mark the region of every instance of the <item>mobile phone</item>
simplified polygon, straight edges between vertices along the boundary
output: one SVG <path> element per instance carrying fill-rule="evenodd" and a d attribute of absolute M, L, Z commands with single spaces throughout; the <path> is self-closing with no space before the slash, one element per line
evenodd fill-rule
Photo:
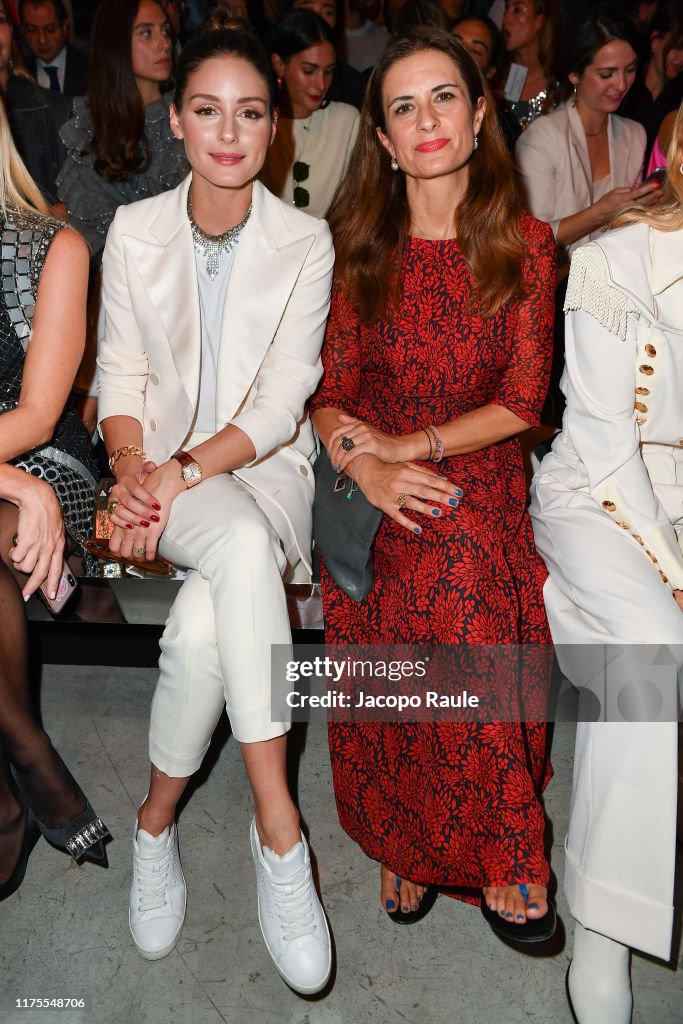
<path fill-rule="evenodd" d="M 657 167 L 648 176 L 643 183 L 644 185 L 653 184 L 662 187 L 666 178 L 667 171 L 666 167 Z"/>
<path fill-rule="evenodd" d="M 72 573 L 66 561 L 63 562 L 61 577 L 57 587 L 55 599 L 51 598 L 48 591 L 46 582 L 41 585 L 37 593 L 50 612 L 54 615 L 58 615 L 62 611 L 77 589 L 77 582 Z"/>

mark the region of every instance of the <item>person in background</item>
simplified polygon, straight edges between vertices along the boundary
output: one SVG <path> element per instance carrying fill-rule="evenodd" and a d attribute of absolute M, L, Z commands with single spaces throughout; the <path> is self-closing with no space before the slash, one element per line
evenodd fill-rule
<path fill-rule="evenodd" d="M 360 72 L 373 68 L 377 62 L 388 41 L 388 32 L 386 27 L 375 23 L 380 10 L 380 0 L 346 0 L 344 28 L 347 61 L 350 65 Z"/>
<path fill-rule="evenodd" d="M 60 198 L 66 203 L 71 221 L 89 243 L 94 267 L 98 269 L 108 229 L 118 206 L 176 187 L 187 171 L 183 148 L 173 136 L 169 124 L 170 94 L 164 95 L 163 87 L 171 75 L 171 44 L 169 23 L 161 0 L 103 0 L 98 10 L 93 31 L 89 82 L 86 98 L 75 101 L 73 117 L 63 128 L 62 137 L 68 149 L 68 156 L 59 176 L 58 187 Z M 119 83 L 117 89 L 112 91 L 111 82 Z"/>
<path fill-rule="evenodd" d="M 66 531 L 77 541 L 90 531 L 97 478 L 88 442 L 70 400 L 71 385 L 84 345 L 88 260 L 87 247 L 77 233 L 47 216 L 47 207 L 14 147 L 3 107 L 0 102 L 0 236 L 2 240 L 3 276 L 0 291 L 0 614 L 3 622 L 0 631 L 0 901 L 10 897 L 23 882 L 28 858 L 41 832 L 51 844 L 76 858 L 107 864 L 103 839 L 109 834 L 36 718 L 28 679 L 26 601 L 41 585 L 52 599 L 61 588 Z"/>
<path fill-rule="evenodd" d="M 59 134 L 61 128 L 70 117 L 71 101 L 57 92 L 46 90 L 35 84 L 23 70 L 5 0 L 0 0 L 0 94 L 4 101 L 15 145 L 54 216 L 63 217 L 65 213 L 57 198 L 57 178 L 66 156 L 66 150 Z"/>
<path fill-rule="evenodd" d="M 276 26 L 271 39 L 272 65 L 280 87 L 278 101 L 280 113 L 278 131 L 266 157 L 260 180 L 276 195 L 315 216 L 324 217 L 345 171 L 358 130 L 358 111 L 348 104 L 327 100 L 336 61 L 334 34 L 328 23 L 310 10 L 293 10 Z"/>
<path fill-rule="evenodd" d="M 508 61 L 501 69 L 500 85 L 501 91 L 505 88 L 510 64 L 519 65 L 527 71 L 523 86 L 518 98 L 505 100 L 506 107 L 517 120 L 522 130 L 526 129 L 540 114 L 548 112 L 553 106 L 554 69 L 560 32 L 560 13 L 557 0 L 506 0 L 502 31 L 505 49 L 508 55 Z"/>
<path fill-rule="evenodd" d="M 578 1024 L 631 1024 L 633 1007 L 630 979 L 630 948 L 667 962 L 672 954 L 676 852 L 676 797 L 683 737 L 678 721 L 683 673 L 683 585 L 681 445 L 683 425 L 683 110 L 676 117 L 662 202 L 652 209 L 636 204 L 623 211 L 615 228 L 574 253 L 567 292 L 566 368 L 562 383 L 567 403 L 563 427 L 533 480 L 531 509 L 536 544 L 550 572 L 543 596 L 562 672 L 593 701 L 578 721 L 570 817 L 565 846 L 565 892 L 575 921 L 573 957 L 568 976 L 568 990 Z M 655 1019 L 646 1004 L 637 1016 Z"/>
<path fill-rule="evenodd" d="M 360 110 L 364 98 L 366 81 L 364 76 L 348 63 L 345 58 L 345 39 L 343 29 L 343 20 L 344 10 L 341 0 L 286 0 L 284 5 L 286 14 L 291 10 L 309 10 L 317 14 L 332 28 L 334 35 L 334 42 L 337 58 L 333 78 L 328 94 L 328 99 L 349 104 Z"/>
<path fill-rule="evenodd" d="M 647 58 L 640 68 L 636 79 L 620 110 L 621 115 L 635 119 L 646 128 L 648 151 L 653 144 L 662 121 L 667 114 L 678 109 L 683 97 L 683 12 L 674 3 L 663 5 L 651 21 Z"/>
<path fill-rule="evenodd" d="M 27 66 L 40 86 L 70 97 L 83 96 L 87 89 L 88 55 L 68 41 L 70 28 L 67 12 L 61 0 L 20 0 L 19 8 L 22 34 L 30 53 L 27 59 Z"/>
<path fill-rule="evenodd" d="M 492 83 L 503 60 L 501 36 L 494 22 L 486 16 L 477 17 L 465 16 L 455 22 L 451 30 L 455 37 L 467 50 L 489 85 Z M 499 94 L 493 93 L 496 109 L 508 148 L 512 152 L 521 132 L 520 124 L 501 100 Z"/>
<path fill-rule="evenodd" d="M 429 28 L 435 28 L 447 31 L 450 21 L 441 4 L 436 0 L 407 0 L 396 13 L 392 21 L 391 37 L 392 39 L 408 35 L 415 29 L 422 27 Z"/>
<path fill-rule="evenodd" d="M 654 198 L 657 190 L 651 185 L 640 185 L 646 145 L 645 130 L 636 122 L 619 117 L 616 113 L 635 78 L 637 62 L 635 30 L 630 20 L 619 15 L 593 14 L 584 18 L 568 31 L 563 52 L 562 95 L 567 99 L 558 109 L 534 121 L 521 136 L 516 145 L 517 159 L 526 190 L 528 207 L 535 216 L 551 224 L 559 246 L 569 253 L 599 232 L 628 205 L 649 195 Z"/>

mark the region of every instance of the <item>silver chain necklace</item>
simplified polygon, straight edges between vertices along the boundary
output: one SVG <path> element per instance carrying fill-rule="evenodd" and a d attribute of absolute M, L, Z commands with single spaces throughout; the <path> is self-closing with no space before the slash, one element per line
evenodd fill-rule
<path fill-rule="evenodd" d="M 195 252 L 206 259 L 206 271 L 210 281 L 214 281 L 219 273 L 221 257 L 230 253 L 236 245 L 240 234 L 249 219 L 253 207 L 251 203 L 242 221 L 222 234 L 218 235 L 211 235 L 206 233 L 198 226 L 193 217 L 191 198 L 188 190 L 187 201 L 187 214 L 190 222 Z"/>

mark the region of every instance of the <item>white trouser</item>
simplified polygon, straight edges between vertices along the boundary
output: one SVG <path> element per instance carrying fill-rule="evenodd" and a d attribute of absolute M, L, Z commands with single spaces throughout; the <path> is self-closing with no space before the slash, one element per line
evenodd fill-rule
<path fill-rule="evenodd" d="M 150 728 L 150 758 L 153 764 L 171 777 L 187 777 L 199 768 L 225 705 L 234 735 L 239 742 L 257 742 L 281 735 L 289 729 L 289 722 L 271 722 L 270 661 L 272 644 L 291 644 L 291 635 L 282 575 L 295 542 L 277 507 L 226 472 L 206 480 L 177 496 L 159 546 L 160 555 L 190 570 L 173 605 L 161 641 L 160 675 L 153 701 Z"/>

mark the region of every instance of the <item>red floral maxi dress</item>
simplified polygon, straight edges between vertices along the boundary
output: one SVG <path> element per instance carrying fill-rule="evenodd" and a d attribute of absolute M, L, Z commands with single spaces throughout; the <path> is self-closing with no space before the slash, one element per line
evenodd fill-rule
<path fill-rule="evenodd" d="M 472 890 L 458 895 L 478 902 L 482 884 L 548 883 L 549 871 L 543 848 L 544 816 L 539 796 L 552 773 L 547 758 L 545 724 L 510 722 L 349 722 L 329 720 L 329 739 L 335 792 L 341 825 L 366 853 L 406 879 Z M 407 240 L 401 304 L 395 321 L 363 326 L 341 287 L 336 283 L 323 353 L 324 375 L 312 408 L 336 407 L 392 434 L 406 434 L 491 403 L 502 405 L 535 426 L 545 397 L 551 360 L 556 248 L 550 227 L 525 215 L 521 227 L 530 251 L 524 267 L 525 295 L 486 320 L 472 312 L 473 278 L 455 240 Z M 526 503 L 526 486 L 519 441 L 514 437 L 475 452 L 446 458 L 437 468 L 465 492 L 458 509 L 445 509 L 438 519 L 410 513 L 423 530 L 418 538 L 385 515 L 374 544 L 375 586 L 361 604 L 348 598 L 322 567 L 326 641 L 330 644 L 550 644 L 542 593 L 547 572 L 535 549 Z M 536 676 L 550 680 L 550 646 L 537 648 Z M 545 703 L 540 700 L 538 719 L 545 717 Z"/>

